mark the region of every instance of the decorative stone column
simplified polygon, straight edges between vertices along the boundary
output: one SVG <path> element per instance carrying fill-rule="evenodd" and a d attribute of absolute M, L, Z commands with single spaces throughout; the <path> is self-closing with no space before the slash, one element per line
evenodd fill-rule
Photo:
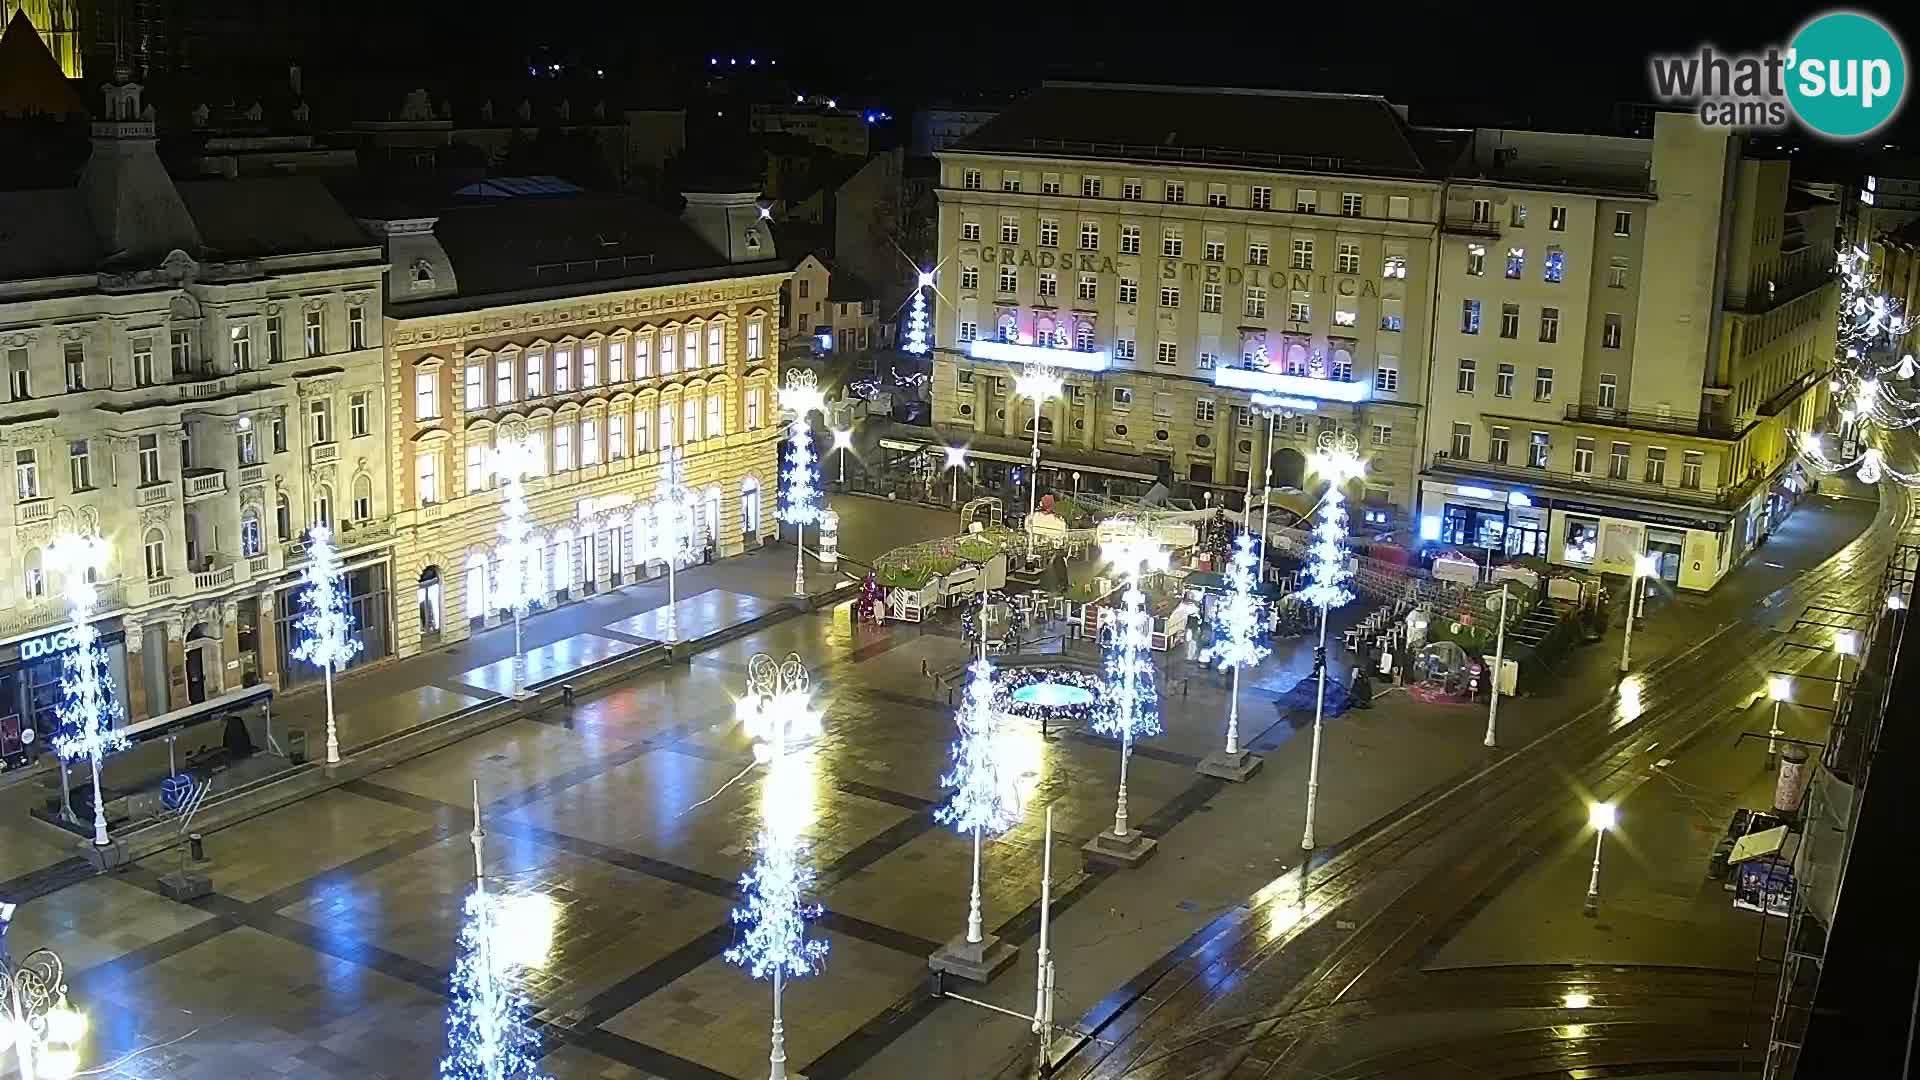
<path fill-rule="evenodd" d="M 241 688 L 244 681 L 245 669 L 244 657 L 239 642 L 239 617 L 237 600 L 229 599 L 221 603 L 219 610 L 222 622 L 222 648 L 219 663 L 220 671 L 218 679 L 222 693 Z M 236 668 L 227 666 L 237 663 Z"/>
<path fill-rule="evenodd" d="M 125 623 L 125 650 L 127 659 L 126 686 L 121 688 L 125 711 L 125 722 L 130 723 L 150 718 L 153 714 L 150 710 L 147 701 L 145 669 L 143 659 L 145 632 L 144 626 L 129 621 Z"/>
<path fill-rule="evenodd" d="M 166 646 L 167 672 L 170 689 L 170 700 L 184 704 L 190 701 L 185 660 L 184 638 L 187 628 L 179 614 L 168 616 L 165 623 L 167 642 Z"/>
<path fill-rule="evenodd" d="M 258 598 L 259 623 L 256 628 L 256 639 L 258 651 L 258 673 L 263 683 L 278 690 L 286 689 L 279 680 L 280 647 L 278 638 L 276 596 L 275 591 L 269 590 L 260 594 Z"/>

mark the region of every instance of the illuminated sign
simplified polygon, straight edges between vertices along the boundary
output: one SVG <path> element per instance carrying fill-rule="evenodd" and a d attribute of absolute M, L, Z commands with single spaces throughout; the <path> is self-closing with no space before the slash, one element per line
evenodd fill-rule
<path fill-rule="evenodd" d="M 71 626 L 54 633 L 23 641 L 20 645 L 20 656 L 22 661 L 29 661 L 58 654 L 75 647 L 74 630 Z"/>
<path fill-rule="evenodd" d="M 1250 400 L 1255 407 L 1282 410 L 1317 411 L 1317 403 L 1310 399 L 1254 393 Z"/>
<path fill-rule="evenodd" d="M 1219 387 L 1352 403 L 1363 401 L 1370 397 L 1371 383 L 1340 381 L 1285 374 L 1277 371 L 1236 367 L 1224 367 L 1215 369 L 1214 383 Z"/>
<path fill-rule="evenodd" d="M 1475 486 L 1460 486 L 1455 489 L 1457 494 L 1469 498 L 1492 499 L 1497 498 L 1497 493 L 1488 488 Z"/>
<path fill-rule="evenodd" d="M 1106 350 L 1084 351 L 1054 348 L 983 339 L 978 339 L 971 343 L 969 354 L 974 359 L 990 360 L 1013 364 L 1038 364 L 1079 371 L 1100 372 L 1109 369 L 1110 357 Z"/>

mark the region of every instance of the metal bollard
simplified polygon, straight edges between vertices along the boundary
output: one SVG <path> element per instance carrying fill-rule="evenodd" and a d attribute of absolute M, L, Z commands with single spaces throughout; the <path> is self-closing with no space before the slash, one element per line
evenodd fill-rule
<path fill-rule="evenodd" d="M 189 834 L 188 840 L 190 857 L 194 862 L 205 862 L 206 858 L 204 846 L 203 835 L 197 832 Z"/>
<path fill-rule="evenodd" d="M 575 692 L 572 684 L 563 684 L 561 688 L 561 696 L 562 704 L 569 709 L 573 709 L 575 702 Z"/>

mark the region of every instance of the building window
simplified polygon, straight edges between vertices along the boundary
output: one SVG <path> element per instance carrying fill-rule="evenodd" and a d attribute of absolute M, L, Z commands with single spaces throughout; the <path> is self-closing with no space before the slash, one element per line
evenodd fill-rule
<path fill-rule="evenodd" d="M 1264 210 L 1271 210 L 1273 190 L 1270 186 L 1253 186 L 1250 190 L 1250 204 L 1253 209 Z"/>
<path fill-rule="evenodd" d="M 350 509 L 353 521 L 369 521 L 372 516 L 372 483 L 371 478 L 363 474 L 354 479 Z"/>
<path fill-rule="evenodd" d="M 170 360 L 173 372 L 177 375 L 185 375 L 191 372 L 193 360 L 192 349 L 192 331 L 187 329 L 173 329 L 170 334 Z"/>
<path fill-rule="evenodd" d="M 1374 378 L 1375 389 L 1380 392 L 1393 393 L 1397 392 L 1398 382 L 1398 372 L 1397 365 L 1387 362 L 1391 358 L 1381 357 L 1375 369 Z"/>
<path fill-rule="evenodd" d="M 463 367 L 463 409 L 470 410 L 485 407 L 486 364 L 484 360 L 470 362 Z"/>
<path fill-rule="evenodd" d="M 580 385 L 583 390 L 599 386 L 598 350 L 593 346 L 583 344 L 580 349 Z M 709 350 L 710 356 L 717 357 L 719 351 L 710 341 Z M 719 330 L 716 325 L 713 330 Z"/>
<path fill-rule="evenodd" d="M 626 382 L 625 367 L 625 353 L 626 343 L 622 341 L 612 341 L 606 345 L 607 365 L 607 380 L 610 385 L 618 385 Z M 759 320 L 751 320 L 747 326 L 749 360 L 758 359 L 752 351 L 757 347 L 760 330 Z"/>
<path fill-rule="evenodd" d="M 607 422 L 607 436 L 608 458 L 611 462 L 625 458 L 625 432 L 628 422 L 624 414 L 611 414 Z"/>
<path fill-rule="evenodd" d="M 304 332 L 305 356 L 318 356 L 324 354 L 324 311 L 310 310 L 304 313 Z"/>
<path fill-rule="evenodd" d="M 470 442 L 465 451 L 466 494 L 474 494 L 492 486 L 492 476 L 488 461 L 489 448 L 476 442 Z"/>
<path fill-rule="evenodd" d="M 1061 195 L 1062 186 L 1059 174 L 1044 174 L 1042 180 L 1041 193 L 1048 195 Z"/>
<path fill-rule="evenodd" d="M 1123 199 L 1130 201 L 1142 201 L 1144 184 L 1139 179 L 1127 179 L 1123 184 Z"/>
<path fill-rule="evenodd" d="M 1603 348 L 1612 349 L 1620 349 L 1622 340 L 1622 320 L 1620 315 L 1616 313 L 1606 313 L 1603 317 L 1603 329 L 1602 342 Z"/>
<path fill-rule="evenodd" d="M 1158 342 L 1155 363 L 1162 366 L 1174 366 L 1177 362 L 1177 346 L 1174 342 Z"/>
<path fill-rule="evenodd" d="M 589 417 L 581 422 L 580 447 L 580 463 L 583 468 L 600 464 L 599 421 Z M 717 395 L 713 400 L 718 401 Z"/>
<path fill-rule="evenodd" d="M 1123 277 L 1119 279 L 1118 288 L 1118 298 L 1120 303 L 1127 304 L 1137 303 L 1138 289 L 1138 284 L 1137 280 Z"/>
<path fill-rule="evenodd" d="M 154 342 L 152 336 L 143 336 L 132 339 L 132 356 L 133 378 L 136 386 L 143 387 L 154 385 L 157 381 L 154 363 Z"/>
<path fill-rule="evenodd" d="M 1515 365 L 1507 363 L 1497 364 L 1495 396 L 1501 398 L 1512 398 L 1516 372 Z"/>
<path fill-rule="evenodd" d="M 1510 439 L 1510 429 L 1506 427 L 1496 426 L 1490 429 L 1489 463 L 1507 464 Z"/>
<path fill-rule="evenodd" d="M 1015 267 L 1002 264 L 999 268 L 998 277 L 998 292 L 1005 294 L 1015 293 L 1018 289 L 1018 272 Z"/>
<path fill-rule="evenodd" d="M 143 540 L 144 568 L 148 580 L 158 580 L 166 577 L 165 547 L 164 534 L 157 528 L 151 528 L 145 534 Z"/>
<path fill-rule="evenodd" d="M 977 321 L 963 321 L 959 322 L 958 331 L 959 341 L 963 343 L 976 340 L 978 331 Z"/>
<path fill-rule="evenodd" d="M 1122 411 L 1130 409 L 1133 399 L 1133 390 L 1128 387 L 1114 387 L 1111 394 L 1111 404 L 1113 409 Z"/>
<path fill-rule="evenodd" d="M 313 512 L 312 519 L 313 523 L 331 527 L 333 522 L 331 510 L 331 490 L 329 486 L 323 484 L 316 487 L 313 499 Z"/>
<path fill-rule="evenodd" d="M 1392 445 L 1392 426 L 1383 424 L 1371 424 L 1372 445 L 1376 447 L 1387 447 Z"/>
<path fill-rule="evenodd" d="M 1510 222 L 1512 227 L 1519 228 L 1526 225 L 1528 215 L 1527 208 L 1523 203 L 1515 202 L 1510 209 Z"/>
<path fill-rule="evenodd" d="M 1352 302 L 1348 300 L 1341 300 L 1336 303 L 1333 319 L 1334 326 L 1347 327 L 1353 327 L 1357 325 L 1357 309 L 1345 306 Z"/>
<path fill-rule="evenodd" d="M 1116 338 L 1114 353 L 1116 359 L 1131 361 L 1136 358 L 1136 340 L 1131 338 Z"/>
<path fill-rule="evenodd" d="M 1457 459 L 1466 460 L 1471 458 L 1472 430 L 1470 424 L 1457 422 L 1452 425 L 1452 432 L 1450 456 Z"/>
<path fill-rule="evenodd" d="M 966 242 L 977 242 L 981 241 L 982 227 L 980 222 L 962 222 L 962 239 Z M 808 283 L 803 280 L 801 284 L 802 288 L 801 297 L 806 298 L 805 288 Z"/>
<path fill-rule="evenodd" d="M 1269 265 L 1269 246 L 1266 242 L 1249 243 L 1248 248 L 1247 260 L 1250 265 L 1263 266 Z M 1221 243 L 1222 258 L 1224 254 L 1224 243 Z"/>
<path fill-rule="evenodd" d="M 1177 228 L 1169 227 L 1163 232 L 1163 256 L 1170 258 L 1177 258 L 1182 256 L 1184 251 L 1184 237 Z"/>
<path fill-rule="evenodd" d="M 1140 226 L 1136 225 L 1122 224 L 1120 228 L 1120 245 L 1119 249 L 1121 254 L 1141 254 L 1142 233 Z"/>
<path fill-rule="evenodd" d="M 1565 254 L 1562 249 L 1555 247 L 1550 247 L 1546 255 L 1543 268 L 1543 277 L 1546 283 L 1561 283 L 1564 275 Z"/>
<path fill-rule="evenodd" d="M 574 427 L 572 423 L 556 421 L 553 427 L 552 439 L 553 457 L 553 470 L 556 474 L 574 469 L 573 446 Z"/>
<path fill-rule="evenodd" d="M 1295 195 L 1295 213 L 1312 214 L 1317 211 L 1317 191 L 1310 189 L 1297 189 Z"/>
<path fill-rule="evenodd" d="M 1057 297 L 1058 289 L 1057 273 L 1051 271 L 1041 271 L 1038 276 L 1038 296 L 1044 299 L 1052 299 Z"/>
<path fill-rule="evenodd" d="M 651 410 L 643 406 L 637 406 L 633 415 L 634 451 L 637 454 L 647 453 L 650 448 Z M 748 391 L 750 426 L 757 427 L 758 423 L 759 395 L 758 389 Z"/>
<path fill-rule="evenodd" d="M 1520 307 L 1516 304 L 1503 304 L 1501 317 L 1500 336 L 1506 339 L 1517 339 L 1520 322 Z"/>
<path fill-rule="evenodd" d="M 1097 301 L 1097 276 L 1093 274 L 1081 274 L 1078 279 L 1077 288 L 1077 299 L 1084 303 L 1091 303 Z"/>
<path fill-rule="evenodd" d="M 961 290 L 973 291 L 978 289 L 979 279 L 979 269 L 975 266 L 962 266 L 960 284 Z"/>
<path fill-rule="evenodd" d="M 558 395 L 572 392 L 574 379 L 573 349 L 564 347 L 555 349 L 553 355 L 553 370 L 552 391 Z M 688 362 L 686 366 L 690 371 L 698 367 L 698 347 L 699 339 L 697 330 L 689 330 L 684 337 L 688 347 Z"/>
<path fill-rule="evenodd" d="M 1536 374 L 1534 400 L 1540 402 L 1550 401 L 1553 395 L 1554 383 L 1554 369 L 1547 367 L 1537 367 Z"/>
<path fill-rule="evenodd" d="M 1381 308 L 1380 330 L 1384 331 L 1397 332 L 1402 331 L 1404 324 L 1404 314 L 1402 308 L 1402 300 L 1388 298 L 1380 300 Z"/>
<path fill-rule="evenodd" d="M 89 441 L 84 439 L 70 441 L 69 446 L 70 475 L 72 483 L 72 491 L 79 492 L 91 490 L 93 486 L 90 462 Z"/>
<path fill-rule="evenodd" d="M 439 472 L 438 467 L 438 453 L 433 451 L 416 451 L 416 483 L 415 492 L 417 501 L 421 506 L 440 502 Z"/>
<path fill-rule="evenodd" d="M 311 430 L 311 443 L 316 444 L 325 444 L 333 441 L 331 425 L 330 402 L 323 399 L 310 401 L 309 411 Z"/>
<path fill-rule="evenodd" d="M 358 438 L 367 436 L 370 432 L 370 393 L 354 393 L 350 398 L 350 430 L 353 437 Z"/>
<path fill-rule="evenodd" d="M 1225 248 L 1225 241 L 1210 239 L 1203 243 L 1203 260 L 1210 262 L 1224 262 Z"/>
<path fill-rule="evenodd" d="M 724 397 L 718 392 L 708 395 L 706 402 L 705 433 L 706 438 L 720 437 L 725 435 L 724 412 Z"/>
<path fill-rule="evenodd" d="M 700 440 L 703 436 L 700 430 L 700 401 L 698 397 L 689 396 L 682 401 L 682 428 L 681 437 L 684 444 Z"/>
<path fill-rule="evenodd" d="M 252 558 L 261 555 L 264 549 L 264 540 L 262 527 L 258 511 L 249 506 L 242 512 L 240 526 L 241 554 L 245 557 Z"/>
<path fill-rule="evenodd" d="M 16 450 L 16 490 L 17 498 L 22 501 L 40 498 L 41 493 L 35 450 Z"/>
<path fill-rule="evenodd" d="M 1168 393 L 1156 393 L 1153 398 L 1153 410 L 1155 418 L 1170 418 L 1172 414 L 1172 395 Z"/>
<path fill-rule="evenodd" d="M 495 383 L 495 403 L 502 405 L 512 403 L 515 399 L 514 375 L 512 358 L 501 358 L 494 361 Z"/>
<path fill-rule="evenodd" d="M 1344 241 L 1339 243 L 1336 261 L 1336 271 L 1342 274 L 1352 275 L 1360 273 L 1360 244 L 1353 242 Z"/>
<path fill-rule="evenodd" d="M 1664 484 L 1664 475 L 1667 453 L 1666 449 L 1661 447 L 1649 447 L 1646 453 L 1645 470 L 1644 477 L 1647 484 Z"/>
<path fill-rule="evenodd" d="M 1680 484 L 1682 488 L 1697 490 L 1701 487 L 1703 464 L 1703 455 L 1700 451 L 1683 451 Z"/>
<path fill-rule="evenodd" d="M 1225 208 L 1228 204 L 1228 193 L 1225 185 L 1215 184 L 1210 184 L 1208 189 L 1207 202 L 1208 207 Z"/>
<path fill-rule="evenodd" d="M 1460 358 L 1457 365 L 1456 382 L 1456 392 L 1466 394 L 1472 394 L 1476 392 L 1477 386 L 1477 361 L 1470 358 Z"/>
<path fill-rule="evenodd" d="M 1614 373 L 1600 373 L 1598 380 L 1598 406 L 1603 409 L 1610 410 L 1616 408 L 1617 379 Z"/>
<path fill-rule="evenodd" d="M 1306 323 L 1311 321 L 1311 305 L 1304 301 L 1294 300 L 1289 302 L 1289 321 L 1295 323 Z"/>
<path fill-rule="evenodd" d="M 544 396 L 545 374 L 547 355 L 543 350 L 526 353 L 524 368 L 524 377 L 527 399 L 531 400 Z M 673 339 L 671 335 L 666 339 L 671 343 Z"/>
<path fill-rule="evenodd" d="M 138 437 L 137 452 L 140 481 L 141 486 L 151 486 L 161 482 L 161 466 L 158 436 L 154 435 L 142 435 Z"/>
<path fill-rule="evenodd" d="M 1244 294 L 1244 310 L 1247 317 L 1264 319 L 1266 315 L 1266 303 L 1267 297 L 1265 289 L 1256 287 L 1247 287 Z M 1210 289 L 1218 286 L 1209 286 Z"/>
<path fill-rule="evenodd" d="M 998 340 L 1005 342 L 1018 342 L 1020 338 L 1018 319 L 1014 313 L 1009 312 L 1002 315 L 998 325 Z"/>
<path fill-rule="evenodd" d="M 1540 342 L 1545 343 L 1552 343 L 1557 342 L 1557 334 L 1559 319 L 1559 309 L 1554 307 L 1544 307 L 1541 314 L 1540 329 Z"/>
<path fill-rule="evenodd" d="M 1086 251 L 1099 250 L 1099 227 L 1097 223 L 1089 222 L 1083 222 L 1080 227 L 1079 248 Z"/>
<path fill-rule="evenodd" d="M 1002 180 L 1002 191 L 1017 193 L 1022 190 L 1022 178 L 1017 172 L 1003 171 Z"/>
<path fill-rule="evenodd" d="M 1488 224 L 1492 223 L 1491 200 L 1473 200 L 1472 207 L 1472 219 L 1473 223 Z"/>
<path fill-rule="evenodd" d="M 1623 237 L 1631 235 L 1632 212 L 1628 211 L 1616 211 L 1614 217 L 1613 235 Z"/>
<path fill-rule="evenodd" d="M 1001 243 L 1006 244 L 1017 244 L 1019 240 L 1019 224 L 1017 218 L 1010 216 L 1002 216 L 1001 225 Z"/>
<path fill-rule="evenodd" d="M 1609 478 L 1616 480 L 1628 480 L 1631 448 L 1630 444 L 1619 442 L 1613 442 L 1610 449 Z"/>
<path fill-rule="evenodd" d="M 1576 437 L 1573 458 L 1573 470 L 1576 474 L 1588 475 L 1592 473 L 1595 451 L 1595 439 L 1588 437 Z"/>
<path fill-rule="evenodd" d="M 1217 283 L 1207 283 L 1203 285 L 1202 304 L 1202 312 L 1207 313 L 1221 313 L 1223 306 L 1223 287 Z"/>
<path fill-rule="evenodd" d="M 1164 185 L 1164 202 L 1176 204 L 1185 204 L 1185 183 L 1181 181 L 1166 181 Z"/>
<path fill-rule="evenodd" d="M 1550 457 L 1550 436 L 1548 432 L 1534 431 L 1530 435 L 1528 465 L 1533 468 L 1540 469 L 1547 469 Z"/>
<path fill-rule="evenodd" d="M 1216 421 L 1216 405 L 1213 399 L 1207 398 L 1197 398 L 1195 405 L 1195 422 L 1200 423 L 1210 424 Z"/>
<path fill-rule="evenodd" d="M 1363 216 L 1364 210 L 1364 197 L 1357 193 L 1344 193 L 1342 197 L 1342 216 L 1355 218 Z"/>
<path fill-rule="evenodd" d="M 236 449 L 238 463 L 244 467 L 259 464 L 259 455 L 257 447 L 257 432 L 250 427 L 236 433 Z"/>
<path fill-rule="evenodd" d="M 1076 348 L 1081 351 L 1093 351 L 1095 344 L 1095 336 L 1094 327 L 1091 322 L 1083 320 L 1078 323 L 1075 334 Z"/>
<path fill-rule="evenodd" d="M 1519 279 L 1524 275 L 1525 255 L 1524 248 L 1513 247 L 1509 249 L 1507 256 L 1506 277 L 1510 279 Z"/>
<path fill-rule="evenodd" d="M 1608 287 L 1624 289 L 1627 283 L 1628 265 L 1627 259 L 1623 257 L 1613 257 L 1610 261 L 1608 281 Z"/>
<path fill-rule="evenodd" d="M 356 350 L 368 348 L 366 313 L 365 305 L 354 304 L 348 306 L 349 347 Z"/>
<path fill-rule="evenodd" d="M 290 539 L 293 533 L 289 497 L 282 492 L 276 498 L 275 515 L 277 540 L 284 542 Z"/>
<path fill-rule="evenodd" d="M 269 363 L 276 363 L 285 359 L 283 340 L 283 320 L 281 315 L 274 314 L 267 317 L 265 324 L 266 335 L 267 357 Z"/>
<path fill-rule="evenodd" d="M 1475 335 L 1480 332 L 1481 324 L 1481 302 L 1476 299 L 1465 299 L 1463 305 L 1462 334 Z"/>
<path fill-rule="evenodd" d="M 1292 241 L 1291 268 L 1295 270 L 1313 270 L 1314 256 L 1314 244 L 1312 240 L 1307 238 L 1297 238 Z"/>
<path fill-rule="evenodd" d="M 982 174 L 980 169 L 966 169 L 963 173 L 963 189 L 968 190 L 982 190 Z"/>
<path fill-rule="evenodd" d="M 1054 219 L 1041 219 L 1039 227 L 1039 247 L 1058 248 L 1059 234 L 1059 222 Z"/>
<path fill-rule="evenodd" d="M 437 372 L 417 372 L 415 378 L 415 422 L 426 422 L 439 418 L 437 391 Z"/>
<path fill-rule="evenodd" d="M 1563 206 L 1550 206 L 1549 227 L 1551 231 L 1565 231 L 1567 222 L 1567 208 Z"/>
<path fill-rule="evenodd" d="M 66 388 L 69 393 L 86 390 L 84 347 L 78 342 L 64 344 L 63 354 Z"/>
<path fill-rule="evenodd" d="M 1159 298 L 1160 307 L 1168 308 L 1178 308 L 1180 304 L 1180 290 L 1176 287 L 1161 287 Z"/>
<path fill-rule="evenodd" d="M 1472 276 L 1479 276 L 1484 275 L 1486 250 L 1483 245 L 1471 244 L 1466 247 L 1467 254 L 1466 273 Z"/>
<path fill-rule="evenodd" d="M 1082 196 L 1088 198 L 1099 198 L 1102 194 L 1102 178 L 1093 176 L 1084 176 L 1082 180 Z"/>

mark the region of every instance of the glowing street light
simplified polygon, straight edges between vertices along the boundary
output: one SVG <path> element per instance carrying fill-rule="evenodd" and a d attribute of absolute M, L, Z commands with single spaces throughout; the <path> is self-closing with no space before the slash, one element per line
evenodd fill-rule
<path fill-rule="evenodd" d="M 957 504 L 957 487 L 959 470 L 966 466 L 966 451 L 964 447 L 954 446 L 946 446 L 945 451 L 945 466 L 952 471 L 952 486 L 949 500 Z"/>
<path fill-rule="evenodd" d="M 1113 829 L 1099 834 L 1082 849 L 1097 857 L 1114 858 L 1129 866 L 1142 862 L 1157 845 L 1154 840 L 1130 828 L 1127 795 L 1127 770 L 1134 740 L 1162 731 L 1158 691 L 1153 678 L 1150 625 L 1142 584 L 1148 573 L 1165 570 L 1170 562 L 1169 553 L 1142 523 L 1137 523 L 1137 531 L 1102 545 L 1102 554 L 1109 556 L 1125 578 L 1121 608 L 1116 617 L 1106 660 L 1108 699 L 1097 713 L 1092 726 L 1094 731 L 1120 740 L 1120 769 Z"/>
<path fill-rule="evenodd" d="M 1307 804 L 1302 849 L 1313 850 L 1323 729 L 1327 663 L 1326 635 L 1329 610 L 1351 601 L 1353 593 L 1345 586 L 1350 574 L 1346 567 L 1347 554 L 1344 543 L 1347 533 L 1344 486 L 1365 476 L 1365 462 L 1359 457 L 1357 441 L 1352 435 L 1328 431 L 1319 435 L 1318 448 L 1308 463 L 1312 472 L 1326 480 L 1328 488 L 1321 501 L 1309 556 L 1310 585 L 1301 592 L 1307 601 L 1320 608 L 1319 636 L 1313 659 L 1317 674 L 1316 700 L 1307 795 Z"/>
<path fill-rule="evenodd" d="M 0 1054 L 11 1048 L 15 1054 L 21 1080 L 66 1080 L 78 1073 L 79 1044 L 87 1032 L 87 1017 L 69 1005 L 62 958 L 49 949 L 31 951 L 16 964 L 4 947 L 6 931 L 16 909 L 12 903 L 0 902 Z"/>
<path fill-rule="evenodd" d="M 1487 726 L 1482 744 L 1489 748 L 1497 747 L 1497 711 L 1504 671 L 1504 642 L 1510 595 L 1509 585 L 1504 581 L 1501 586 L 1501 597 L 1494 666 L 1490 683 L 1490 695 Z"/>
<path fill-rule="evenodd" d="M 853 445 L 853 433 L 851 429 L 836 429 L 832 431 L 833 441 L 833 450 L 838 454 L 839 462 L 839 482 L 843 488 L 846 482 L 846 471 L 845 467 L 846 453 Z"/>
<path fill-rule="evenodd" d="M 1768 697 L 1773 701 L 1772 716 L 1767 747 L 1766 767 L 1771 770 L 1777 766 L 1777 739 L 1785 733 L 1780 723 L 1781 707 L 1783 703 L 1791 700 L 1792 679 L 1783 675 L 1773 675 L 1768 678 Z"/>
<path fill-rule="evenodd" d="M 1584 914 L 1590 917 L 1597 915 L 1602 844 L 1606 833 L 1617 825 L 1617 811 L 1613 803 L 1597 802 L 1589 806 L 1588 824 L 1595 830 L 1595 848 L 1588 887 L 1583 908 Z"/>
<path fill-rule="evenodd" d="M 1837 631 L 1834 640 L 1834 648 L 1838 657 L 1836 676 L 1833 686 L 1833 702 L 1836 706 L 1839 702 L 1848 658 L 1859 655 L 1860 640 L 1857 632 L 1849 630 Z"/>
<path fill-rule="evenodd" d="M 1626 625 L 1618 668 L 1622 674 L 1630 670 L 1630 648 L 1635 619 L 1636 605 L 1643 606 L 1643 579 L 1657 574 L 1658 560 L 1650 554 L 1641 553 L 1634 556 L 1634 569 L 1626 614 Z"/>
<path fill-rule="evenodd" d="M 1033 407 L 1032 427 L 1033 431 L 1028 483 L 1029 491 L 1029 509 L 1026 528 L 1027 536 L 1027 554 L 1030 560 L 1033 553 L 1033 517 L 1037 510 L 1037 486 L 1040 458 L 1039 447 L 1042 411 L 1046 402 L 1062 395 L 1064 383 L 1050 366 L 1034 364 L 1026 367 L 1015 383 L 1016 394 L 1029 398 Z"/>

